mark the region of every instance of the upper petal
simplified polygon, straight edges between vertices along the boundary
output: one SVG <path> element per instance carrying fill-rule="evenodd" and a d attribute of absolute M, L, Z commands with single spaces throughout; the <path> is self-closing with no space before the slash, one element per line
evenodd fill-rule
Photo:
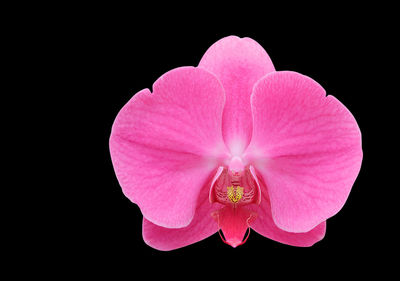
<path fill-rule="evenodd" d="M 335 214 L 341 209 L 347 198 L 360 169 L 362 159 L 361 134 L 357 123 L 352 115 L 345 106 L 332 96 L 326 96 L 323 88 L 312 79 L 297 73 L 285 71 L 272 73 L 265 77 L 256 84 L 252 97 L 253 122 L 253 137 L 246 153 L 246 161 L 252 161 L 261 175 L 267 187 L 271 203 L 272 216 L 277 226 L 285 231 L 294 232 L 304 232 L 308 231 Z"/>
<path fill-rule="evenodd" d="M 168 227 L 175 228 L 187 226 L 193 217 L 199 192 L 210 174 L 217 167 L 218 158 L 222 157 L 226 151 L 221 132 L 222 112 L 224 104 L 224 93 L 219 81 L 211 74 L 204 70 L 191 67 L 181 67 L 168 72 L 159 78 L 153 86 L 153 93 L 146 89 L 139 92 L 121 109 L 113 125 L 110 140 L 110 149 L 113 165 L 124 194 L 133 202 L 138 204 L 145 218 L 158 225 Z"/>
<path fill-rule="evenodd" d="M 250 142 L 252 130 L 252 119 L 250 101 L 250 96 L 255 82 L 268 73 L 275 70 L 271 60 L 265 50 L 255 41 L 249 38 L 241 38 L 234 36 L 229 36 L 218 41 L 211 46 L 204 55 L 198 66 L 215 74 L 222 84 L 224 88 L 226 96 L 226 102 L 223 115 L 223 122 L 222 127 L 224 139 L 232 154 L 236 155 L 240 155 Z"/>

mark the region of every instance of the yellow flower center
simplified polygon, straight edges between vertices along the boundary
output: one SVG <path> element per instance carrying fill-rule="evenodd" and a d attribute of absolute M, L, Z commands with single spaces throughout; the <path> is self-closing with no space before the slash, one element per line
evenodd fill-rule
<path fill-rule="evenodd" d="M 243 195 L 243 187 L 238 186 L 236 187 L 232 186 L 228 186 L 227 189 L 227 195 L 229 199 L 232 203 L 236 203 L 239 202 Z"/>

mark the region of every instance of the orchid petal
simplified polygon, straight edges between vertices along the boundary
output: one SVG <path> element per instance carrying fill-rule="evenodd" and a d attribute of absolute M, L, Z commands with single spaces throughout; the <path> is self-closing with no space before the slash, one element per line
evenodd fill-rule
<path fill-rule="evenodd" d="M 293 232 L 307 232 L 338 212 L 344 204 L 360 169 L 362 159 L 361 134 L 355 119 L 345 106 L 332 96 L 326 96 L 324 89 L 316 82 L 310 78 L 294 72 L 285 71 L 268 74 L 255 85 L 251 101 L 254 121 L 252 140 L 245 154 L 247 160 L 252 162 L 266 184 L 271 204 L 272 216 L 276 225 L 284 231 Z"/>
<path fill-rule="evenodd" d="M 221 85 L 214 75 L 202 69 L 190 67 L 181 67 L 168 72 L 159 78 L 153 86 L 153 93 L 146 89 L 139 92 L 122 108 L 114 122 L 110 139 L 110 150 L 115 172 L 125 195 L 133 202 L 139 206 L 145 218 L 157 225 L 165 227 L 178 228 L 187 226 L 193 218 L 199 193 L 211 173 L 217 166 L 216 162 L 227 153 L 223 142 L 221 130 L 222 114 L 224 103 L 224 93 Z"/>
<path fill-rule="evenodd" d="M 209 48 L 199 63 L 199 67 L 206 69 L 217 76 L 224 88 L 226 96 L 226 102 L 223 115 L 223 122 L 222 126 L 223 136 L 226 143 L 233 155 L 240 155 L 250 142 L 252 130 L 252 118 L 250 102 L 250 97 L 254 83 L 266 74 L 275 70 L 271 60 L 265 50 L 255 41 L 249 38 L 241 38 L 234 36 L 229 36 L 218 41 Z"/>
<path fill-rule="evenodd" d="M 143 239 L 148 245 L 158 250 L 167 251 L 183 247 L 200 241 L 214 234 L 218 230 L 218 226 L 214 221 L 210 214 L 214 211 L 219 208 L 218 204 L 210 204 L 208 201 L 208 192 L 209 182 L 201 190 L 201 191 L 197 205 L 196 212 L 193 219 L 189 225 L 183 228 L 174 229 L 161 227 L 154 224 L 144 218 L 143 221 Z"/>
<path fill-rule="evenodd" d="M 299 233 L 287 232 L 277 227 L 273 221 L 271 211 L 271 207 L 266 188 L 262 184 L 262 195 L 263 197 L 260 205 L 249 205 L 248 208 L 257 213 L 257 219 L 251 224 L 251 228 L 255 231 L 261 235 L 284 244 L 301 247 L 308 247 L 323 239 L 325 235 L 326 229 L 326 222 L 322 222 L 311 230 L 307 232 L 303 233 Z"/>

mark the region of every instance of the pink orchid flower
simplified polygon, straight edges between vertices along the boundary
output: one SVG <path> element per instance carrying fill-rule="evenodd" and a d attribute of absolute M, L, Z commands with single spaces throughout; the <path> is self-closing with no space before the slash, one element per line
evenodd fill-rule
<path fill-rule="evenodd" d="M 138 92 L 120 111 L 113 125 L 110 141 L 110 152 L 116 175 L 124 193 L 131 201 L 139 206 L 143 215 L 143 239 L 149 246 L 161 250 L 170 250 L 182 247 L 204 239 L 218 231 L 224 242 L 234 247 L 246 242 L 246 231 L 251 228 L 265 237 L 294 246 L 311 246 L 324 237 L 327 219 L 336 214 L 343 206 L 360 169 L 362 159 L 361 134 L 355 119 L 345 106 L 332 96 L 327 96 L 323 88 L 309 77 L 290 71 L 276 71 L 266 51 L 253 39 L 230 36 L 220 40 L 209 48 L 197 67 L 180 67 L 165 73 L 153 84 L 153 93 L 148 88 Z"/>

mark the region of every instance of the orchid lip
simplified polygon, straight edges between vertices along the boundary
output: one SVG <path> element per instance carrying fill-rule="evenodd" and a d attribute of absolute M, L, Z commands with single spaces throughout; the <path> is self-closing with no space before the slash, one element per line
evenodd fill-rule
<path fill-rule="evenodd" d="M 218 225 L 219 232 L 222 240 L 233 247 L 236 247 L 246 242 L 249 235 L 244 239 L 246 231 L 250 229 L 250 224 L 257 218 L 257 213 L 251 211 L 245 207 L 251 204 L 259 204 L 261 199 L 261 189 L 253 166 L 245 166 L 239 157 L 233 157 L 228 167 L 223 166 L 219 167 L 212 181 L 209 193 L 209 197 L 210 203 L 218 203 L 224 205 L 221 209 L 214 211 L 211 215 Z"/>

